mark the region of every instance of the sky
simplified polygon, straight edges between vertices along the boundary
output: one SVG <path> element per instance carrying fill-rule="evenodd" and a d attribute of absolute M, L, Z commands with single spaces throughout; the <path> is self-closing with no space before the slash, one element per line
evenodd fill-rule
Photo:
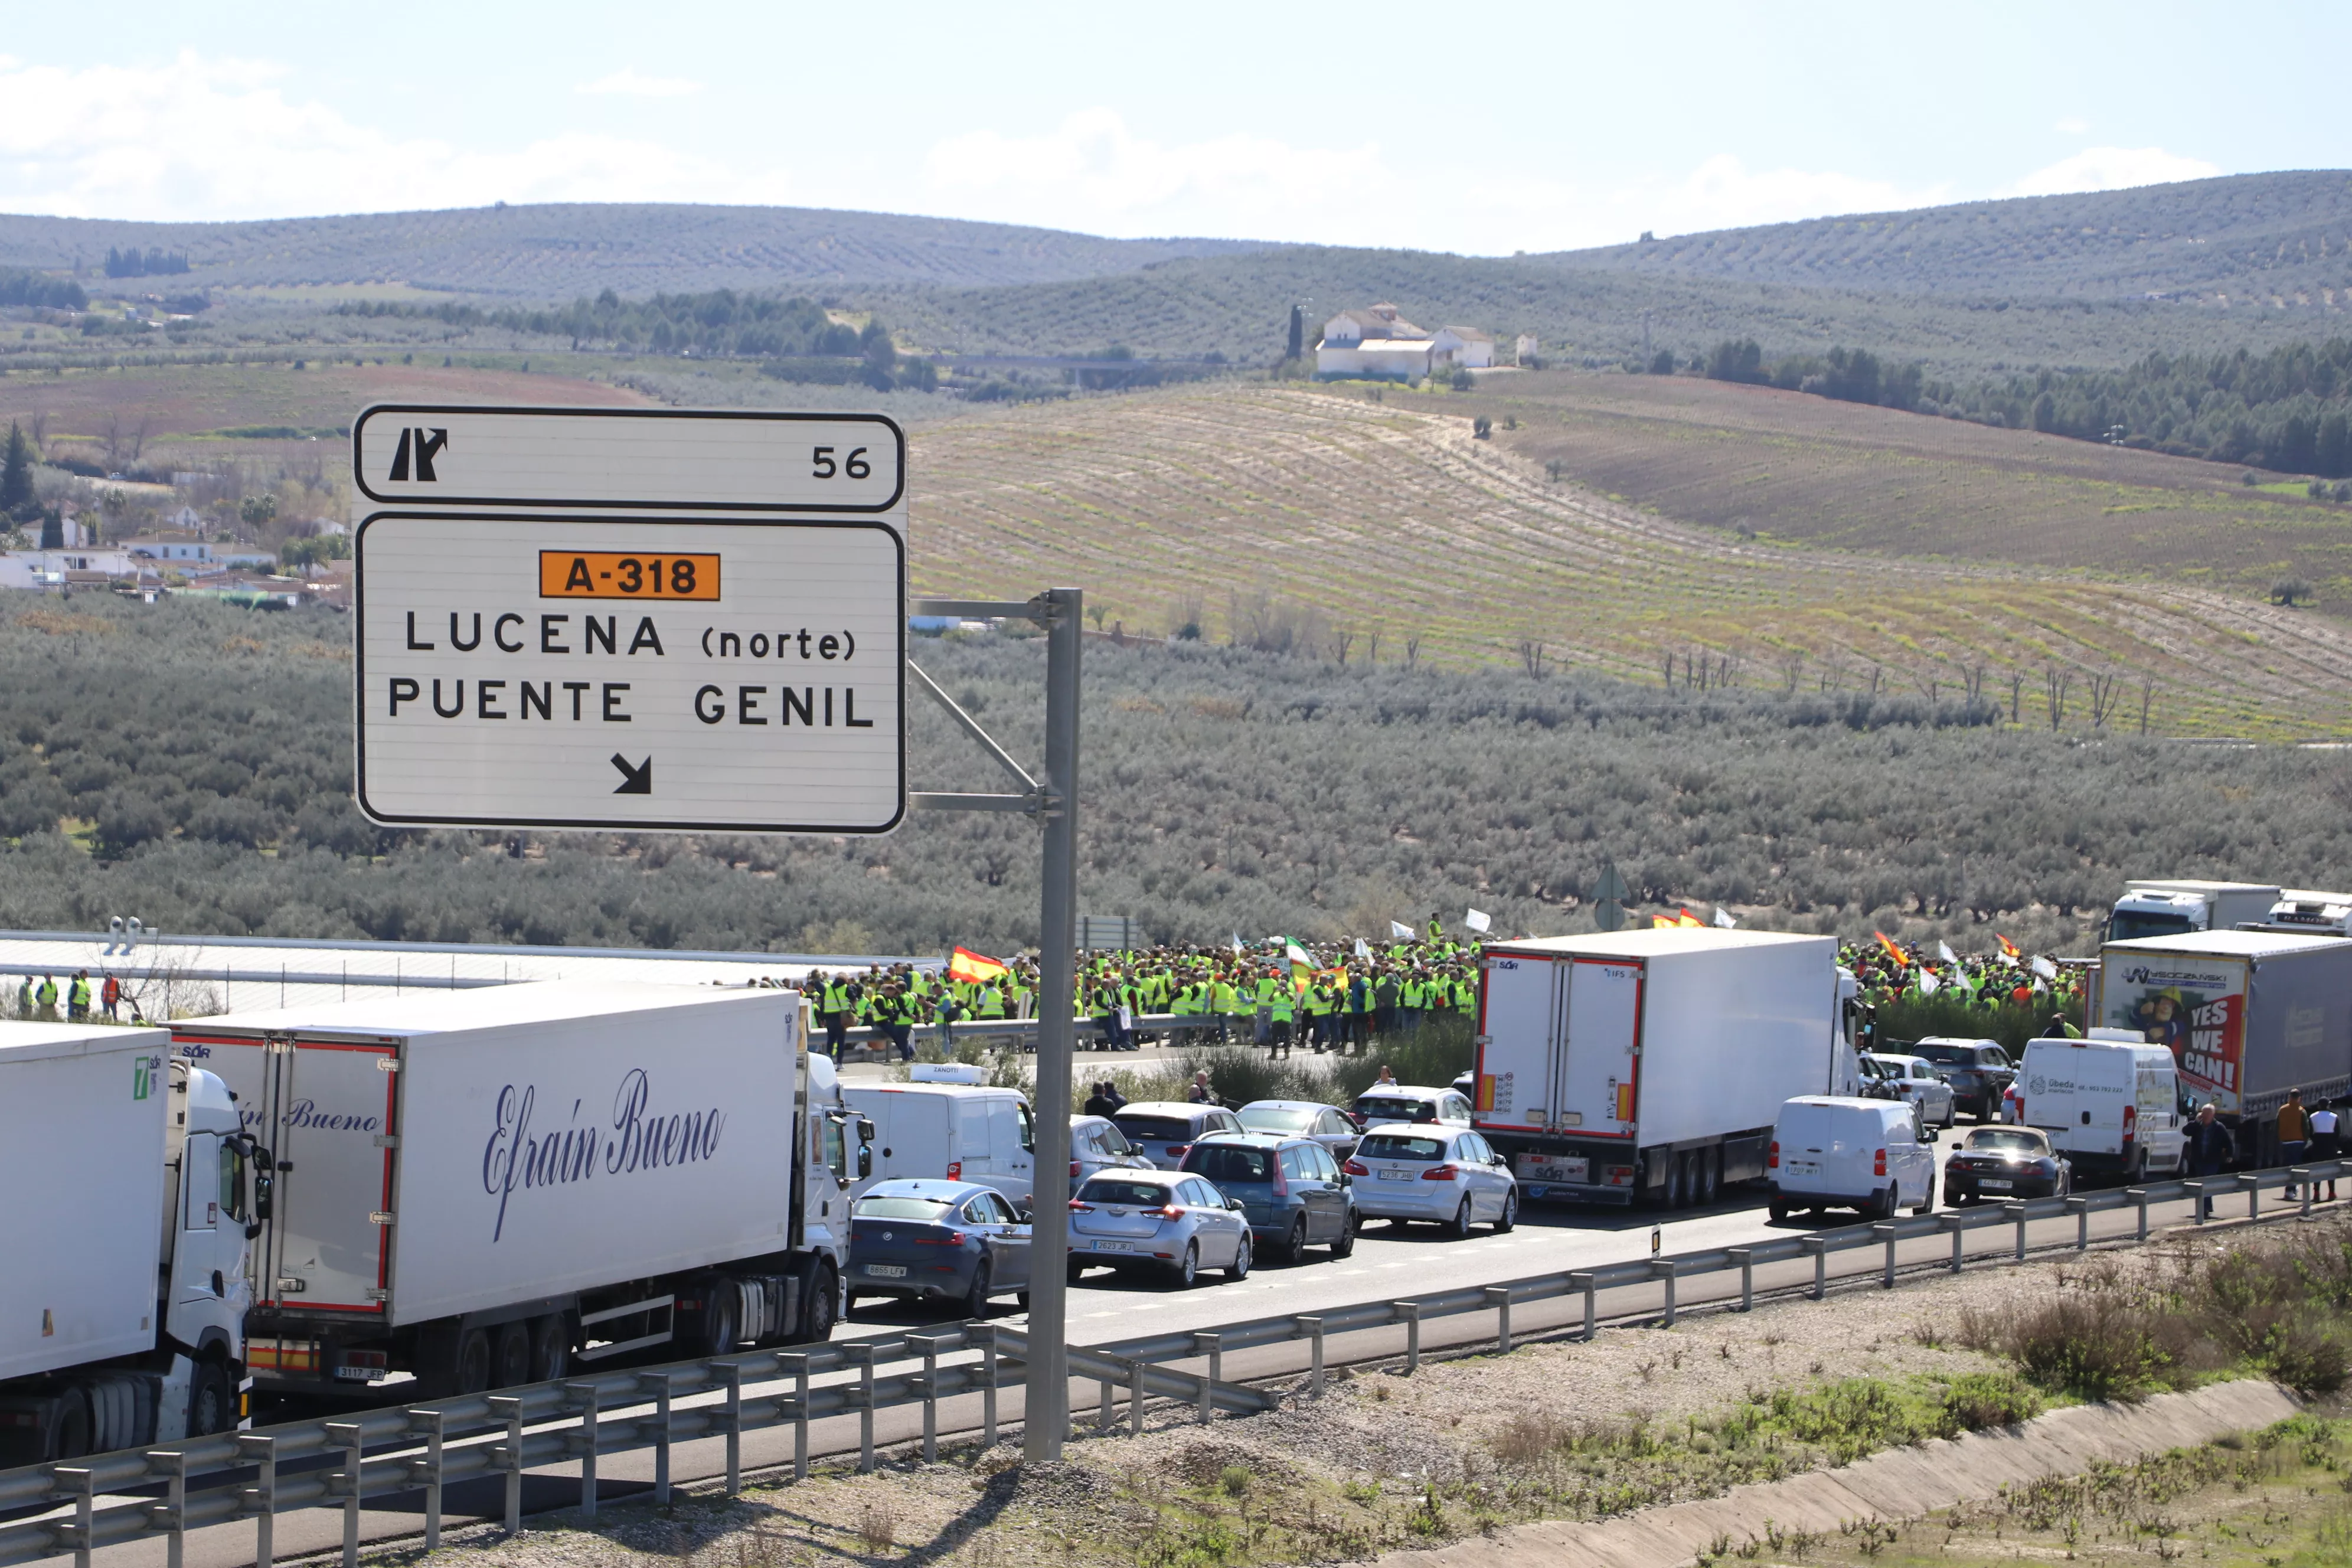
<path fill-rule="evenodd" d="M 1805 5 L 1654 4 L 1300 5 L 811 5 L 405 0 L 393 7 L 112 0 L 98 16 L 67 5 L 13 10 L 0 50 L 0 211 L 125 218 L 236 219 L 551 201 L 657 200 L 851 208 L 1020 223 L 1121 237 L 1192 235 L 1507 255 L 1774 221 L 2279 169 L 2352 166 L 2352 124 L 2321 63 L 2352 58 L 2352 6 L 2335 4 Z"/>

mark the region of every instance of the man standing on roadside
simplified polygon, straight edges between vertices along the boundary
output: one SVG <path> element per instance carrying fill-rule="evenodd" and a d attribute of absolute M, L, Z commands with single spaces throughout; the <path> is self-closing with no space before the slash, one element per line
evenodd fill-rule
<path fill-rule="evenodd" d="M 2310 1141 L 2310 1158 L 2315 1162 L 2329 1162 L 2340 1159 L 2339 1120 L 2334 1101 L 2324 1102 L 2308 1116 Z M 2326 1201 L 2335 1201 L 2337 1197 L 2335 1175 L 2330 1175 L 2326 1180 Z M 2314 1181 L 2314 1193 L 2316 1197 L 2318 1183 Z"/>
<path fill-rule="evenodd" d="M 2292 1090 L 2277 1114 L 2276 1126 L 2281 1164 L 2290 1166 L 2301 1163 L 2307 1153 L 2309 1138 L 2308 1119 L 2299 1090 Z M 2294 1199 L 2299 1196 L 2295 1185 L 2290 1182 L 2284 1192 L 2285 1198 Z"/>
<path fill-rule="evenodd" d="M 2189 1175 L 2193 1177 L 2209 1176 L 2221 1173 L 2233 1151 L 2230 1131 L 2218 1122 L 2216 1104 L 2209 1101 L 2201 1107 L 2196 1119 L 2186 1131 L 2186 1152 Z"/>

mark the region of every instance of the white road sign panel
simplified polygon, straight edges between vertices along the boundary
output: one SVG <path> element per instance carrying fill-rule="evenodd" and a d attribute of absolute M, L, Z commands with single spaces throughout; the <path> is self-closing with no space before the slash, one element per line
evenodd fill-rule
<path fill-rule="evenodd" d="M 405 507 L 586 508 L 614 510 L 688 509 L 751 514 L 885 513 L 899 507 L 904 496 L 904 437 L 884 416 L 625 408 L 594 409 L 383 405 L 367 408 L 353 425 L 353 466 L 359 489 L 378 503 Z"/>
<path fill-rule="evenodd" d="M 905 545 L 897 518 L 653 518 L 453 511 L 374 514 L 362 522 L 355 540 L 358 631 L 358 803 L 385 825 L 872 833 L 893 828 L 905 810 Z"/>

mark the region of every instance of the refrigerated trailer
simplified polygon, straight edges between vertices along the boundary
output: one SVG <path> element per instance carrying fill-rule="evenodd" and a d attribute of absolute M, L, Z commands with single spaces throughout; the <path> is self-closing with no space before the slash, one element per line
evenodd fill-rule
<path fill-rule="evenodd" d="M 2088 1015 L 2091 1024 L 2168 1047 L 2175 1058 L 2185 1098 L 2195 1105 L 2210 1101 L 2235 1138 L 2239 1164 L 2262 1168 L 2277 1163 L 2276 1114 L 2291 1091 L 2300 1091 L 2307 1108 L 2352 1092 L 2352 942 L 2337 937 L 2252 931 L 2214 931 L 2107 943 L 2089 975 Z"/>
<path fill-rule="evenodd" d="M 0 1189 L 11 1196 L 5 1262 L 0 1262 L 0 1467 L 44 1462 L 232 1429 L 238 1423 L 245 1357 L 244 1318 L 250 1298 L 246 1266 L 253 1206 L 268 1200 L 258 1174 L 268 1160 L 240 1130 L 238 1112 L 219 1078 L 171 1059 L 171 1038 L 161 1029 L 0 1022 Z"/>
<path fill-rule="evenodd" d="M 257 1390 L 383 1396 L 377 1385 L 413 1375 L 425 1397 L 562 1377 L 573 1367 L 632 1356 L 714 1354 L 745 1343 L 825 1339 L 837 1319 L 847 1233 L 846 1195 L 863 1151 L 827 1058 L 807 1052 L 794 992 L 554 982 L 215 1017 L 174 1026 L 176 1049 L 236 1089 L 247 1124 L 277 1151 L 277 1201 L 258 1237 L 248 1352 Z"/>
<path fill-rule="evenodd" d="M 1711 1201 L 1725 1184 L 1762 1178 L 1773 1124 L 1783 1102 L 1802 1094 L 1854 1094 L 1860 1077 L 1853 1039 L 1855 981 L 1837 965 L 1834 938 L 1714 929 L 1673 929 L 1488 944 L 1483 952 L 1473 1124 L 1510 1161 L 1528 1197 L 1673 1206 Z"/>

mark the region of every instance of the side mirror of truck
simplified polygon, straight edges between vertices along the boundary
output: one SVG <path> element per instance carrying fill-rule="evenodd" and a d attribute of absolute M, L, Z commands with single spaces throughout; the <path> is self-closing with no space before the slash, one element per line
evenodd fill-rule
<path fill-rule="evenodd" d="M 862 1179 L 871 1174 L 873 1161 L 873 1151 L 869 1143 L 861 1142 L 858 1147 L 856 1160 L 857 1176 Z"/>

